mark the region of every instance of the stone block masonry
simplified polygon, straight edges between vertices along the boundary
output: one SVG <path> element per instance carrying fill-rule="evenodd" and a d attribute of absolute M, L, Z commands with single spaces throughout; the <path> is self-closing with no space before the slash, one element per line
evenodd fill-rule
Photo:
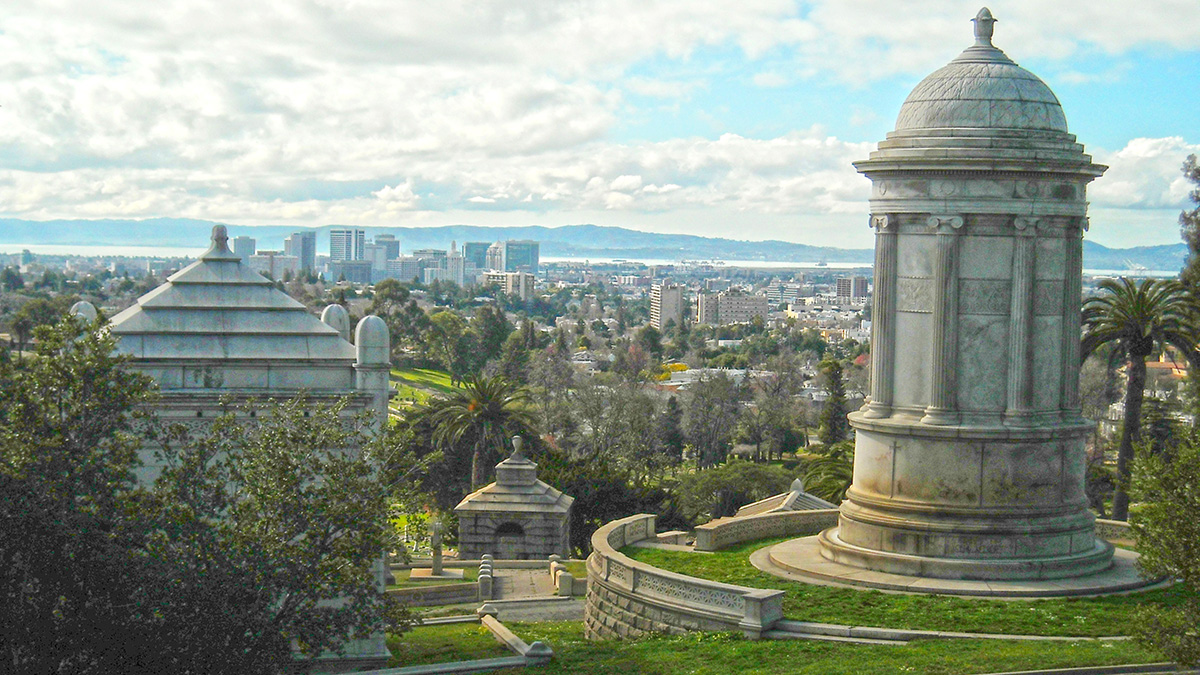
<path fill-rule="evenodd" d="M 591 639 L 634 638 L 653 633 L 676 634 L 691 631 L 725 631 L 738 630 L 755 640 L 782 618 L 782 591 L 756 589 L 704 580 L 664 571 L 634 560 L 620 553 L 620 547 L 655 537 L 655 516 L 642 514 L 615 521 L 600 528 L 592 537 L 593 554 L 587 559 L 588 579 L 585 609 L 585 636 Z"/>

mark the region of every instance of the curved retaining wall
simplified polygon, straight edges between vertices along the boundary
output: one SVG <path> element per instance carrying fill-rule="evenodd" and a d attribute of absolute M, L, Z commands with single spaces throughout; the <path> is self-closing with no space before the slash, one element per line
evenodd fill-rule
<path fill-rule="evenodd" d="M 634 542 L 655 538 L 655 515 L 642 514 L 608 523 L 595 532 L 591 542 L 593 551 L 587 560 L 588 580 L 584 620 L 586 637 L 593 639 L 636 637 L 650 633 L 681 633 L 689 631 L 721 631 L 738 630 L 755 640 L 782 618 L 782 591 L 756 589 L 699 579 L 658 569 L 620 554 L 619 549 Z"/>
<path fill-rule="evenodd" d="M 721 518 L 695 528 L 695 549 L 701 551 L 715 551 L 743 542 L 773 537 L 815 535 L 827 528 L 837 525 L 839 509 L 786 511 L 739 517 Z"/>
<path fill-rule="evenodd" d="M 1135 538 L 1128 522 L 1102 519 L 1096 519 L 1094 525 L 1095 535 L 1100 538 L 1113 543 L 1132 543 Z"/>

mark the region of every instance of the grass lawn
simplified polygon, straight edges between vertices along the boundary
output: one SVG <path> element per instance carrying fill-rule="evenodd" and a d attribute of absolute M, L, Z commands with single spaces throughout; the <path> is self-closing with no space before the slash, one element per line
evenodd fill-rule
<path fill-rule="evenodd" d="M 583 579 L 587 577 L 586 561 L 566 561 L 562 563 L 566 566 L 568 572 L 576 579 Z"/>
<path fill-rule="evenodd" d="M 418 389 L 423 389 L 445 394 L 452 393 L 459 388 L 452 386 L 449 374 L 439 370 L 415 368 L 417 369 L 391 369 L 391 377 Z"/>
<path fill-rule="evenodd" d="M 478 573 L 478 568 L 465 568 L 462 580 L 454 579 L 420 578 L 415 580 L 410 578 L 411 570 L 392 570 L 397 582 L 395 585 L 387 585 L 388 589 L 415 587 L 437 585 L 453 583 L 472 583 L 477 581 Z"/>
<path fill-rule="evenodd" d="M 437 626 L 418 627 L 400 636 L 389 636 L 387 642 L 393 657 L 387 667 L 391 668 L 404 666 L 472 659 L 492 658 L 513 655 L 499 643 L 485 627 L 477 623 L 466 623 Z"/>
<path fill-rule="evenodd" d="M 1182 586 L 1107 597 L 1027 600 L 1003 600 L 969 599 L 950 596 L 889 594 L 878 591 L 840 588 L 792 582 L 760 572 L 749 563 L 748 557 L 753 550 L 789 539 L 779 538 L 743 544 L 710 555 L 632 547 L 622 550 L 628 556 L 659 568 L 702 578 L 758 588 L 784 590 L 783 609 L 786 618 L 805 621 L 881 627 L 992 633 L 1068 636 L 1111 636 L 1128 634 L 1139 606 L 1156 603 L 1175 604 L 1183 601 L 1187 592 Z"/>
<path fill-rule="evenodd" d="M 590 642 L 584 639 L 580 622 L 506 624 L 526 642 L 541 640 L 552 646 L 556 656 L 548 666 L 497 671 L 507 673 L 594 675 L 649 675 L 687 673 L 701 675 L 791 675 L 871 675 L 909 672 L 942 675 L 1151 662 L 1162 659 L 1131 641 L 1091 642 L 1046 642 L 975 640 L 920 641 L 901 646 L 856 645 L 807 641 L 748 641 L 739 635 L 694 633 L 682 636 L 649 637 L 641 640 Z M 493 639 L 477 623 L 419 628 L 389 641 L 398 665 L 506 655 L 501 651 L 491 651 L 486 642 Z"/>

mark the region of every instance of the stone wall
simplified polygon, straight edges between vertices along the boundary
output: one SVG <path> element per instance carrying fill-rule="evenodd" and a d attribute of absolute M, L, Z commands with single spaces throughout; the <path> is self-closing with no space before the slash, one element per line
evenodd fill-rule
<path fill-rule="evenodd" d="M 718 519 L 695 528 L 696 543 L 695 548 L 700 551 L 715 551 L 743 542 L 774 537 L 814 535 L 837 524 L 839 511 L 835 509 L 790 511 L 766 513 L 758 515 Z"/>
<path fill-rule="evenodd" d="M 1127 522 L 1101 519 L 1096 519 L 1094 525 L 1094 531 L 1096 536 L 1111 543 L 1132 543 L 1134 539 L 1130 526 Z"/>
<path fill-rule="evenodd" d="M 587 562 L 588 580 L 585 610 L 585 635 L 592 640 L 600 639 L 637 637 L 650 633 L 676 634 L 691 631 L 724 631 L 739 630 L 754 640 L 782 617 L 782 591 L 761 590 L 699 579 L 658 569 L 620 554 L 619 549 L 634 542 L 655 538 L 655 516 L 643 514 L 608 523 L 592 536 L 593 551 Z"/>
<path fill-rule="evenodd" d="M 389 590 L 387 593 L 400 599 L 407 605 L 413 607 L 442 605 L 475 602 L 485 598 L 481 598 L 479 581 L 472 583 L 457 583 L 433 585 L 421 587 L 419 586 Z"/>

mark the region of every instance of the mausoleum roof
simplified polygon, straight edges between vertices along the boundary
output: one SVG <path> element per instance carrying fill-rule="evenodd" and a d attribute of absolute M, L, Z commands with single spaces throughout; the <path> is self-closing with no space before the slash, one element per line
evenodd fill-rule
<path fill-rule="evenodd" d="M 912 91 L 902 106 L 897 119 L 896 130 L 961 128 L 1014 129 L 1067 132 L 1067 122 L 1060 103 L 1048 86 L 1034 74 L 1020 67 L 991 43 L 995 20 L 986 7 L 974 18 L 976 42 L 945 66 L 926 77 Z"/>
<path fill-rule="evenodd" d="M 115 316 L 111 324 L 111 332 L 119 338 L 118 351 L 142 361 L 200 362 L 221 361 L 271 362 L 334 362 L 351 366 L 356 358 L 355 347 L 342 338 L 339 332 L 309 313 L 305 306 L 274 287 L 273 283 L 242 263 L 241 258 L 228 249 L 225 226 L 213 228 L 212 246 L 197 261 L 169 277 L 167 282 L 139 298 L 135 304 Z"/>
<path fill-rule="evenodd" d="M 522 455 L 520 443 L 516 440 L 514 454 L 496 466 L 497 481 L 466 496 L 455 508 L 457 513 L 476 512 L 527 514 L 566 514 L 575 500 L 536 478 L 536 464 Z"/>

